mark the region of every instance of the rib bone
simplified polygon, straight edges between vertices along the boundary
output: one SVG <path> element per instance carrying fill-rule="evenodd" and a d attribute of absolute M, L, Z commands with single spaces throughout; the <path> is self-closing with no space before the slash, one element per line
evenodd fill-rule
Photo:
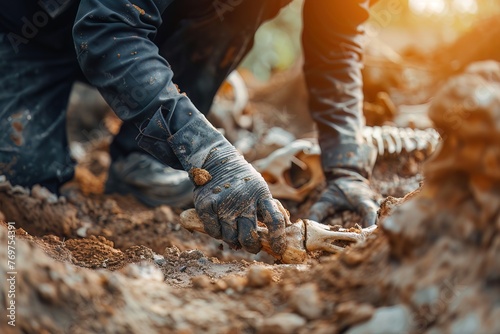
<path fill-rule="evenodd" d="M 304 263 L 307 259 L 307 252 L 318 251 L 324 251 L 332 253 L 336 253 L 341 251 L 345 248 L 334 244 L 337 241 L 344 241 L 350 243 L 354 243 L 364 241 L 368 235 L 372 233 L 378 226 L 375 225 L 361 230 L 361 233 L 353 232 L 342 228 L 337 231 L 331 231 L 329 226 L 321 224 L 311 220 L 305 219 L 299 219 L 294 224 L 287 222 L 286 233 L 287 247 L 282 255 L 277 254 L 272 251 L 268 238 L 268 230 L 264 227 L 258 226 L 257 229 L 261 242 L 263 250 L 282 262 L 289 264 Z M 181 225 L 188 230 L 206 233 L 204 229 L 204 225 L 197 214 L 195 209 L 190 209 L 181 213 Z M 284 217 L 288 217 L 287 213 Z"/>

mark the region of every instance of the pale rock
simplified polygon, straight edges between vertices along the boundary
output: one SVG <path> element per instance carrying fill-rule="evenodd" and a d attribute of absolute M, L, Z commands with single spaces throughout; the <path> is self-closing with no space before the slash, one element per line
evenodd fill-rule
<path fill-rule="evenodd" d="M 291 293 L 290 302 L 290 306 L 299 314 L 310 320 L 318 319 L 322 315 L 323 309 L 323 304 L 320 298 L 316 285 L 310 283 L 299 287 Z"/>
<path fill-rule="evenodd" d="M 452 324 L 450 333 L 453 334 L 481 333 L 481 320 L 476 313 L 472 313 L 456 321 Z"/>
<path fill-rule="evenodd" d="M 148 262 L 142 262 L 138 263 L 132 263 L 125 266 L 124 268 L 120 269 L 120 272 L 129 277 L 137 279 L 141 279 L 162 282 L 164 281 L 164 276 L 162 272 L 159 268 L 152 264 Z"/>
<path fill-rule="evenodd" d="M 350 328 L 345 334 L 398 334 L 411 332 L 411 322 L 412 324 L 410 313 L 407 307 L 400 305 L 378 308 L 370 320 L 357 326 Z"/>
<path fill-rule="evenodd" d="M 434 286 L 429 286 L 431 287 L 426 287 L 426 288 L 415 291 L 412 297 L 412 304 L 417 305 L 415 306 L 421 307 L 425 305 L 431 305 L 435 303 L 439 297 L 439 291 L 438 287 Z"/>
<path fill-rule="evenodd" d="M 300 316 L 292 313 L 279 313 L 274 315 L 269 318 L 264 320 L 259 328 L 258 333 L 263 334 L 286 334 L 293 333 L 306 324 L 306 320 Z"/>
<path fill-rule="evenodd" d="M 175 220 L 175 215 L 171 208 L 167 206 L 163 205 L 158 207 L 154 210 L 154 220 L 159 223 L 163 223 L 172 222 Z"/>
<path fill-rule="evenodd" d="M 335 310 L 336 315 L 340 319 L 343 326 L 352 326 L 357 324 L 362 323 L 370 319 L 373 315 L 375 310 L 373 306 L 369 304 L 365 303 L 360 303 L 353 301 L 347 301 L 338 305 Z"/>
<path fill-rule="evenodd" d="M 256 265 L 258 266 L 254 266 L 250 267 L 247 273 L 248 285 L 250 287 L 259 288 L 264 287 L 268 285 L 272 282 L 272 271 L 268 268 L 267 268 L 263 266 Z"/>
<path fill-rule="evenodd" d="M 191 278 L 191 280 L 192 284 L 195 289 L 205 289 L 203 290 L 209 289 L 211 285 L 211 281 L 210 278 L 205 275 L 200 275 L 202 276 L 198 276 Z"/>
<path fill-rule="evenodd" d="M 31 191 L 31 195 L 35 198 L 39 199 L 46 202 L 50 204 L 54 204 L 58 202 L 58 197 L 46 188 L 37 184 L 35 185 L 34 185 Z"/>

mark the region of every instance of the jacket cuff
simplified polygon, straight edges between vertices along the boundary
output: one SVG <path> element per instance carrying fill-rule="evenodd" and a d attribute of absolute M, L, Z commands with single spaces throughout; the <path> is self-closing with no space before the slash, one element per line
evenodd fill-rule
<path fill-rule="evenodd" d="M 189 172 L 193 168 L 202 168 L 205 164 L 206 160 L 216 151 L 225 151 L 225 147 L 227 142 L 223 135 L 213 127 L 213 125 L 200 113 L 196 115 L 193 115 L 191 120 L 167 140 L 171 148 L 179 160 L 185 170 Z"/>
<path fill-rule="evenodd" d="M 377 155 L 376 150 L 366 143 L 360 144 L 351 143 L 347 144 L 336 145 L 320 144 L 322 153 L 321 154 L 322 167 L 327 178 L 343 176 L 341 174 L 347 171 L 356 173 L 367 179 L 370 179 Z"/>
<path fill-rule="evenodd" d="M 182 165 L 170 146 L 167 141 L 169 134 L 165 120 L 162 113 L 162 108 L 159 108 L 151 119 L 147 120 L 141 125 L 139 130 L 140 132 L 136 139 L 138 146 L 150 154 L 163 163 L 173 168 L 183 170 L 183 166 Z"/>

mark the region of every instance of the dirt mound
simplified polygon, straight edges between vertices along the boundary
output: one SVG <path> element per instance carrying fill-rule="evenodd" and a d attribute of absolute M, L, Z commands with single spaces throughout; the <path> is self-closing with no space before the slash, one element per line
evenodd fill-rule
<path fill-rule="evenodd" d="M 444 137 L 441 148 L 424 167 L 425 181 L 421 189 L 401 199 L 389 198 L 382 207 L 380 227 L 363 242 L 349 247 L 341 254 L 314 254 L 305 265 L 269 265 L 272 259 L 224 250 L 219 242 L 199 234 L 192 234 L 180 228 L 178 213 L 168 207 L 146 208 L 129 197 L 100 195 L 106 160 L 100 158 L 102 150 L 97 149 L 80 165 L 97 178 L 86 187 L 69 185 L 64 197 L 57 197 L 38 186 L 30 190 L 11 186 L 3 179 L 0 183 L 0 220 L 14 222 L 0 227 L 0 243 L 4 249 L 0 253 L 0 301 L 14 317 L 16 328 L 3 321 L 0 325 L 1 333 L 164 333 L 423 333 L 500 333 L 499 283 L 500 279 L 500 177 L 498 173 L 500 162 L 500 86 L 481 76 L 468 74 L 451 81 L 436 98 L 430 115 Z M 397 189 L 404 194 L 417 188 L 421 160 L 411 155 L 379 160 L 373 184 L 380 189 Z M 317 189 L 305 202 L 291 210 L 293 215 L 302 216 L 321 189 Z M 348 225 L 355 221 L 356 215 L 343 214 L 332 219 Z M 412 189 L 402 190 L 401 186 L 415 185 Z M 81 194 L 87 188 L 87 197 Z"/>
<path fill-rule="evenodd" d="M 45 331 L 54 332 L 166 332 L 285 332 L 321 330 L 329 333 L 345 329 L 370 318 L 376 307 L 383 304 L 383 291 L 376 292 L 366 279 L 387 271 L 389 248 L 385 238 L 377 234 L 362 248 L 342 255 L 316 254 L 307 265 L 267 265 L 275 260 L 263 252 L 257 256 L 225 249 L 220 242 L 198 233 L 192 234 L 181 228 L 177 211 L 165 206 L 153 209 L 145 207 L 130 197 L 101 194 L 106 162 L 101 156 L 105 146 L 97 143 L 80 165 L 85 172 L 66 188 L 64 197 L 56 197 L 40 188 L 31 191 L 18 187 L 12 187 L 6 182 L 0 183 L 0 210 L 5 220 L 16 222 L 17 240 L 17 329 L 30 333 Z M 408 178 L 399 172 L 413 159 L 411 155 L 398 159 L 387 157 L 378 162 L 374 184 L 394 196 L 416 188 L 421 177 L 417 172 Z M 294 218 L 303 217 L 322 189 L 318 188 L 301 206 L 289 203 Z M 331 218 L 333 223 L 353 225 L 359 217 L 347 212 Z M 5 229 L 1 228 L 1 238 L 5 238 Z"/>

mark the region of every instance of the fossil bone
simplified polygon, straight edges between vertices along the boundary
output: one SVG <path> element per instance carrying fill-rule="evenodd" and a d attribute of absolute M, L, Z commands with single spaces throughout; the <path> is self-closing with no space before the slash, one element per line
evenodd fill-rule
<path fill-rule="evenodd" d="M 267 182 L 274 197 L 282 199 L 288 199 L 300 202 L 315 188 L 323 182 L 324 178 L 321 165 L 320 148 L 316 139 L 299 139 L 282 148 L 278 149 L 265 158 L 253 162 L 254 167 L 261 173 Z M 403 152 L 423 151 L 429 154 L 435 150 L 441 140 L 439 134 L 435 129 L 417 130 L 389 126 L 364 127 L 363 135 L 366 141 L 374 146 L 380 156 L 387 154 L 399 154 Z"/>
<path fill-rule="evenodd" d="M 234 103 L 231 109 L 235 121 L 242 129 L 248 129 L 252 126 L 253 122 L 252 117 L 243 113 L 249 101 L 249 95 L 248 90 L 244 81 L 240 74 L 236 71 L 234 71 L 228 76 L 227 81 L 233 89 L 234 95 Z"/>
<path fill-rule="evenodd" d="M 431 128 L 424 130 L 386 126 L 365 127 L 363 133 L 365 140 L 376 148 L 380 157 L 386 153 L 391 154 L 398 154 L 405 150 L 406 152 L 421 151 L 425 151 L 430 154 L 434 151 L 439 143 L 440 139 L 439 133 L 435 130 Z"/>
<path fill-rule="evenodd" d="M 320 159 L 320 147 L 314 139 L 309 140 L 301 139 L 295 141 L 288 145 L 275 151 L 265 158 L 254 162 L 254 166 L 262 175 L 269 185 L 270 190 L 274 197 L 284 199 L 290 199 L 296 201 L 301 201 L 317 186 L 324 180 Z M 306 179 L 300 182 L 300 178 Z M 292 170 L 294 166 L 299 167 Z"/>
<path fill-rule="evenodd" d="M 337 231 L 331 231 L 329 226 L 320 224 L 314 221 L 306 219 L 300 219 L 294 223 L 290 223 L 288 214 L 284 208 L 279 204 L 280 208 L 287 220 L 286 235 L 287 247 L 282 255 L 276 254 L 272 250 L 268 240 L 268 230 L 258 225 L 257 229 L 261 242 L 263 250 L 284 263 L 291 264 L 304 263 L 307 259 L 307 253 L 314 251 L 323 251 L 334 253 L 344 250 L 344 248 L 334 243 L 337 241 L 341 241 L 345 243 L 354 243 L 362 241 L 378 227 L 375 225 L 353 232 L 347 229 L 341 228 Z M 195 209 L 190 209 L 181 213 L 181 225 L 189 231 L 205 232 L 203 223 L 197 214 Z"/>
<path fill-rule="evenodd" d="M 209 116 L 210 121 L 218 128 L 224 129 L 224 134 L 232 144 L 242 137 L 241 130 L 247 130 L 252 127 L 253 121 L 252 116 L 244 113 L 249 100 L 249 96 L 247 88 L 242 77 L 237 71 L 232 71 L 217 93 L 212 104 Z"/>
<path fill-rule="evenodd" d="M 242 77 L 237 71 L 233 71 L 229 75 L 219 91 L 212 106 L 211 112 L 212 112 L 232 118 L 239 127 L 245 129 L 249 129 L 252 125 L 252 117 L 243 113 L 249 101 L 249 97 L 248 90 Z"/>

